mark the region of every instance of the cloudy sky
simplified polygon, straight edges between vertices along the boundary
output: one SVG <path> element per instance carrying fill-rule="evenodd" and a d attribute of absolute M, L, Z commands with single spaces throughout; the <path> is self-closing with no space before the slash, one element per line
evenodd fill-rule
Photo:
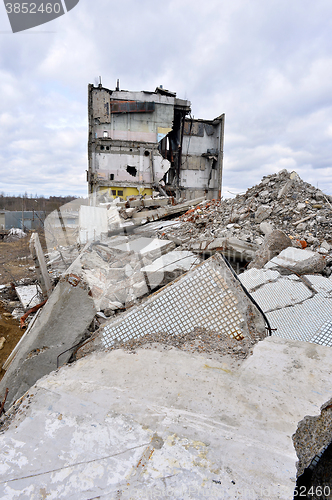
<path fill-rule="evenodd" d="M 0 5 L 0 191 L 10 194 L 67 195 L 85 196 L 87 192 L 86 178 L 87 160 L 87 86 L 101 76 L 104 87 L 114 88 L 118 77 L 121 88 L 131 90 L 153 90 L 160 84 L 192 102 L 192 113 L 197 118 L 212 119 L 222 113 L 226 114 L 225 137 L 224 194 L 241 192 L 260 181 L 263 175 L 274 173 L 284 168 L 297 171 L 304 180 L 332 195 L 332 2 L 328 0 L 178 0 L 155 1 L 151 0 L 81 0 L 74 9 L 50 23 L 16 34 L 12 34 L 4 5 Z"/>

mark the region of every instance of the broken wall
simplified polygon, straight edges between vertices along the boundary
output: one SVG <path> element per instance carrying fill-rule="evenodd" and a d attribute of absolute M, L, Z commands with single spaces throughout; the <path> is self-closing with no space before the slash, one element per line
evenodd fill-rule
<path fill-rule="evenodd" d="M 96 189 L 92 186 L 101 187 L 114 187 L 109 193 L 110 197 L 119 194 L 115 188 L 119 186 L 129 188 L 122 196 L 133 194 L 144 193 L 144 188 L 152 189 L 154 182 L 161 180 L 170 166 L 170 162 L 162 157 L 158 150 L 158 142 L 172 130 L 174 115 L 175 97 L 151 92 L 141 92 L 111 91 L 98 87 L 89 86 L 89 173 L 90 193 Z M 189 102 L 185 102 L 189 110 Z"/>
<path fill-rule="evenodd" d="M 218 198 L 221 189 L 223 160 L 224 115 L 212 121 L 206 120 L 185 119 L 180 178 L 181 187 L 186 190 L 186 196 L 192 198 L 204 196 L 209 199 Z"/>
<path fill-rule="evenodd" d="M 178 198 L 184 196 L 191 199 L 205 195 L 210 198 L 219 196 L 221 188 L 224 115 L 212 121 L 190 120 L 190 127 L 184 118 L 190 111 L 190 102 L 176 98 L 175 94 L 158 87 L 155 92 L 133 92 L 116 90 L 112 91 L 99 86 L 89 85 L 89 169 L 88 173 L 89 193 L 100 191 L 109 198 L 118 196 L 125 198 L 135 195 L 151 195 L 154 189 L 164 189 L 169 194 Z"/>

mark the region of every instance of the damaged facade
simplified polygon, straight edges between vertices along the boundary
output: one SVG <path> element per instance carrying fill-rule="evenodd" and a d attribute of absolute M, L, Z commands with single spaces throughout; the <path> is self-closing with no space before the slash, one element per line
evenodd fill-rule
<path fill-rule="evenodd" d="M 159 87 L 153 92 L 133 92 L 116 89 L 112 91 L 100 86 L 89 85 L 88 95 L 89 132 L 88 153 L 89 161 L 88 176 L 89 194 L 95 193 L 107 200 L 113 197 L 120 197 L 126 199 L 131 196 L 144 195 L 152 195 L 154 190 L 178 198 L 192 199 L 203 196 L 209 199 L 220 197 L 222 181 L 224 131 L 224 114 L 213 120 L 200 120 L 189 118 L 191 108 L 189 101 L 177 98 L 176 94 Z"/>

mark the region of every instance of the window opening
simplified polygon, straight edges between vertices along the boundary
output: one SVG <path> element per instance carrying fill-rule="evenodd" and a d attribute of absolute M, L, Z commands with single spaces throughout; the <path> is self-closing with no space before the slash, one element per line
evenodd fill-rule
<path fill-rule="evenodd" d="M 136 177 L 137 173 L 137 169 L 135 167 L 127 165 L 126 170 L 131 176 Z"/>

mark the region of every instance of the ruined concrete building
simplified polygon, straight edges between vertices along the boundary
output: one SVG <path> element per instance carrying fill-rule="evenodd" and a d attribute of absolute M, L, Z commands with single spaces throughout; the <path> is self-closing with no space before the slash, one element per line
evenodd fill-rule
<path fill-rule="evenodd" d="M 100 84 L 96 87 L 90 84 L 88 89 L 89 138 L 88 147 L 89 163 L 88 176 L 89 194 L 95 193 L 106 198 L 118 196 L 124 198 L 137 195 L 152 195 L 154 189 L 167 195 L 191 199 L 203 196 L 210 199 L 220 197 L 222 181 L 224 126 L 224 114 L 213 120 L 203 120 L 190 118 L 190 102 L 176 97 L 176 94 L 159 87 L 153 92 L 144 91 L 134 92 L 116 89 L 111 91 Z"/>

